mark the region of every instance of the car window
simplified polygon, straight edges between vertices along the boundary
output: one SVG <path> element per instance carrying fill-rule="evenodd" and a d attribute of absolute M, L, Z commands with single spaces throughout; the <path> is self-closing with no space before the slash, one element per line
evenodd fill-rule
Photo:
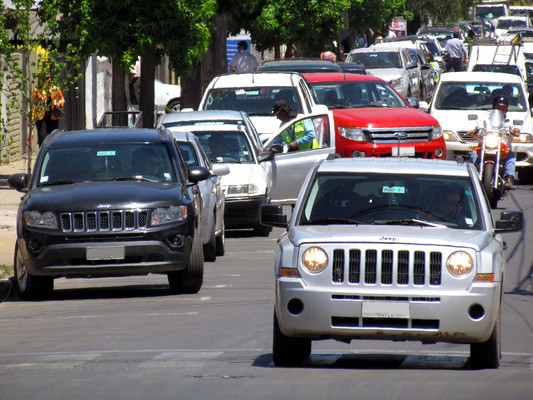
<path fill-rule="evenodd" d="M 173 167 L 170 155 L 166 146 L 162 145 L 151 145 L 132 143 L 108 143 L 79 147 L 57 148 L 51 148 L 45 155 L 39 170 L 36 171 L 38 178 L 37 186 L 42 186 L 106 180 L 133 180 L 144 179 L 162 182 L 174 182 L 178 179 Z"/>
<path fill-rule="evenodd" d="M 315 145 L 311 145 L 307 148 L 298 149 L 298 151 L 307 151 L 319 148 L 329 148 L 331 139 L 329 135 L 330 129 L 328 115 L 320 115 L 293 122 L 284 130 L 277 135 L 269 139 L 265 144 L 265 149 L 271 149 L 273 145 L 283 145 L 283 153 L 287 153 L 291 151 L 287 146 L 288 143 L 294 140 L 294 133 L 298 130 L 297 125 L 304 126 L 305 132 L 311 134 L 316 142 Z"/>
<path fill-rule="evenodd" d="M 521 74 L 517 66 L 515 65 L 488 64 L 477 64 L 473 67 L 472 71 L 491 72 L 509 73 L 514 75 L 521 76 Z"/>
<path fill-rule="evenodd" d="M 346 61 L 351 62 L 359 63 L 364 65 L 366 69 L 371 69 L 402 68 L 402 65 L 399 54 L 398 52 L 354 52 L 349 55 Z"/>
<path fill-rule="evenodd" d="M 505 84 L 493 82 L 447 82 L 442 84 L 435 98 L 435 109 L 463 109 L 467 110 L 482 109 L 492 109 L 492 99 L 498 95 L 506 95 L 510 101 L 508 111 L 526 111 L 526 101 L 521 85 L 515 84 Z"/>
<path fill-rule="evenodd" d="M 387 84 L 381 81 L 334 81 L 332 82 L 312 82 L 311 84 L 320 104 L 324 104 L 331 109 L 377 107 L 408 107 L 404 100 Z"/>
<path fill-rule="evenodd" d="M 250 163 L 255 162 L 253 148 L 244 132 L 240 131 L 193 131 L 202 145 L 206 153 L 209 160 L 214 163 Z"/>
<path fill-rule="evenodd" d="M 299 224 L 315 225 L 346 223 L 369 224 L 415 224 L 440 226 L 449 228 L 478 230 L 483 228 L 483 221 L 480 204 L 473 194 L 474 190 L 468 177 L 456 177 L 423 175 L 380 173 L 347 173 L 343 174 L 326 172 L 317 174 L 303 200 L 304 207 L 299 219 Z"/>
<path fill-rule="evenodd" d="M 274 87 L 231 88 L 211 89 L 208 93 L 204 107 L 205 110 L 232 110 L 243 111 L 250 115 L 271 115 L 273 103 L 277 100 L 283 99 L 290 105 L 292 109 L 299 113 L 303 110 L 301 102 L 295 87 Z"/>
<path fill-rule="evenodd" d="M 185 141 L 179 141 L 178 144 L 180 150 L 183 158 L 186 163 L 190 166 L 200 166 L 200 164 L 198 156 L 192 143 Z"/>

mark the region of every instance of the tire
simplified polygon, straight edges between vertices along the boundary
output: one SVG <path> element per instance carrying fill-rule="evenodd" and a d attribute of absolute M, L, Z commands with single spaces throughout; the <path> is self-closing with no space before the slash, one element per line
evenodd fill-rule
<path fill-rule="evenodd" d="M 216 244 L 215 231 L 215 222 L 213 219 L 213 224 L 211 229 L 209 242 L 204 245 L 203 248 L 204 257 L 204 261 L 213 262 L 216 260 L 217 254 Z"/>
<path fill-rule="evenodd" d="M 483 168 L 482 185 L 485 191 L 490 203 L 491 208 L 496 208 L 498 201 L 497 194 L 493 188 L 494 174 L 494 164 L 490 163 L 486 163 Z"/>
<path fill-rule="evenodd" d="M 224 256 L 225 254 L 225 229 L 223 225 L 222 230 L 220 235 L 216 237 L 216 255 L 219 256 Z"/>
<path fill-rule="evenodd" d="M 520 168 L 518 173 L 519 183 L 521 184 L 528 185 L 533 184 L 533 167 L 524 167 Z"/>
<path fill-rule="evenodd" d="M 472 369 L 483 369 L 490 368 L 494 369 L 499 368 L 501 356 L 501 308 L 498 312 L 498 316 L 490 338 L 486 342 L 478 343 L 474 343 L 470 345 L 470 365 Z"/>
<path fill-rule="evenodd" d="M 253 231 L 254 229 L 254 235 L 257 236 L 264 237 L 268 237 L 272 229 L 271 227 L 258 224 L 259 225 L 254 226 Z"/>
<path fill-rule="evenodd" d="M 47 298 L 53 291 L 53 277 L 41 277 L 32 275 L 28 273 L 18 249 L 18 243 L 15 247 L 14 264 L 14 286 L 17 293 L 22 300 L 38 300 Z"/>
<path fill-rule="evenodd" d="M 165 113 L 176 112 L 180 112 L 181 110 L 181 104 L 180 99 L 170 101 L 165 108 Z"/>
<path fill-rule="evenodd" d="M 172 294 L 191 294 L 198 293 L 203 283 L 204 265 L 204 261 L 203 248 L 199 237 L 197 233 L 195 233 L 193 244 L 187 268 L 183 270 L 174 272 L 168 273 L 168 280 Z"/>
<path fill-rule="evenodd" d="M 276 315 L 274 312 L 273 331 L 273 361 L 276 366 L 284 367 L 301 365 L 304 359 L 308 357 L 311 353 L 312 342 L 311 339 L 305 338 L 293 338 L 285 336 L 280 330 Z"/>

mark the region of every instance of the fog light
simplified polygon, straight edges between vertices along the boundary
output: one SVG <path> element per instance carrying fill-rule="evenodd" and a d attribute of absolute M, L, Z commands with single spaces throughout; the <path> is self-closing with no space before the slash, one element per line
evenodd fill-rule
<path fill-rule="evenodd" d="M 352 157 L 356 158 L 359 157 L 365 157 L 365 153 L 360 151 L 353 151 L 352 153 Z"/>
<path fill-rule="evenodd" d="M 474 304 L 470 306 L 468 312 L 470 317 L 475 320 L 481 319 L 484 316 L 485 312 L 483 306 L 482 306 L 479 304 Z"/>
<path fill-rule="evenodd" d="M 171 246 L 178 247 L 182 247 L 184 243 L 184 239 L 183 235 L 174 235 L 167 238 L 167 239 Z"/>
<path fill-rule="evenodd" d="M 34 240 L 31 240 L 28 244 L 27 246 L 29 251 L 32 252 L 37 252 L 40 248 L 41 246 L 39 242 Z"/>
<path fill-rule="evenodd" d="M 302 313 L 303 311 L 303 302 L 299 299 L 291 299 L 288 303 L 287 308 L 290 314 L 294 315 L 298 315 Z"/>
<path fill-rule="evenodd" d="M 440 148 L 438 148 L 435 153 L 438 158 L 440 158 L 443 154 L 443 150 Z"/>

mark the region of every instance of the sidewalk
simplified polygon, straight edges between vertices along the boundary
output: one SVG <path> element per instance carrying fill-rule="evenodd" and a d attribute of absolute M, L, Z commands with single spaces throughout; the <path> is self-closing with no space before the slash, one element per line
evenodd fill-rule
<path fill-rule="evenodd" d="M 10 175 L 16 173 L 22 173 L 27 171 L 27 159 L 23 159 L 5 164 L 0 163 L 0 264 L 13 265 L 14 251 L 16 236 L 16 218 L 18 205 L 23 194 L 9 188 L 7 184 L 7 180 Z"/>

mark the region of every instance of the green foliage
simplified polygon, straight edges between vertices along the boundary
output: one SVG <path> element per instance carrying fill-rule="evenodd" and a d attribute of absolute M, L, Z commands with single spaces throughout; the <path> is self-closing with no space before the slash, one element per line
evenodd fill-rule
<path fill-rule="evenodd" d="M 384 30 L 390 23 L 393 17 L 401 15 L 401 13 L 404 9 L 406 0 L 352 0 L 352 4 L 349 10 L 349 20 L 350 30 L 351 30 L 360 34 L 364 33 L 366 29 L 371 29 L 376 32 Z"/>
<path fill-rule="evenodd" d="M 435 22 L 447 23 L 457 21 L 463 19 L 469 19 L 469 11 L 474 4 L 475 0 L 449 0 L 445 1 L 439 0 L 405 0 L 407 10 L 418 16 L 423 21 L 427 21 L 429 17 Z"/>

